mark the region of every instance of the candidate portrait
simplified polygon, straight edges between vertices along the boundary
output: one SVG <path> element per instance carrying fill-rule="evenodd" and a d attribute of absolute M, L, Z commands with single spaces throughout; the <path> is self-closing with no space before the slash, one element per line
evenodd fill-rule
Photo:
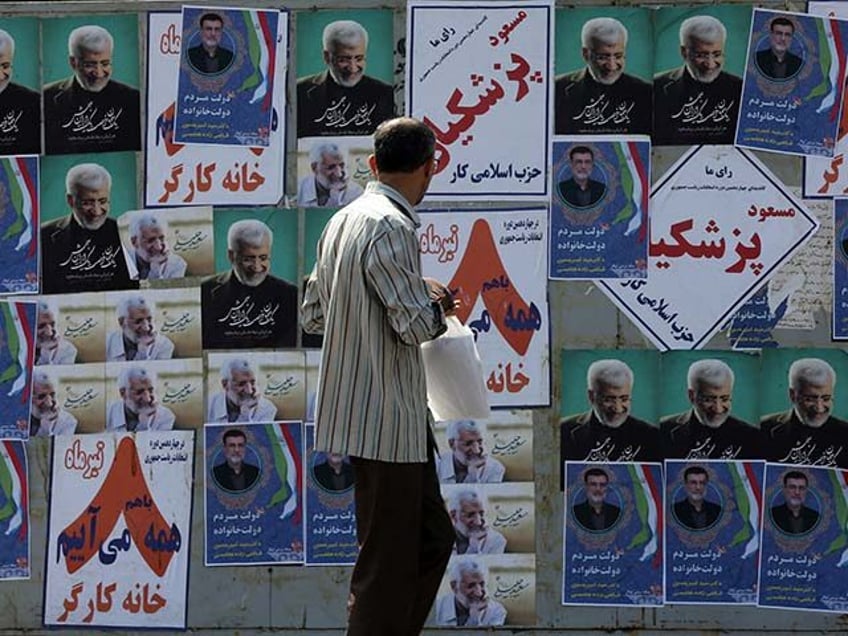
<path fill-rule="evenodd" d="M 186 49 L 186 56 L 190 68 L 195 72 L 205 76 L 213 76 L 225 72 L 232 64 L 234 57 L 231 38 L 226 36 L 224 18 L 220 13 L 206 12 L 201 15 L 198 21 L 198 35 L 199 43 Z"/>
<path fill-rule="evenodd" d="M 164 215 L 155 211 L 142 210 L 133 213 L 129 225 L 129 233 L 130 245 L 126 248 L 132 277 L 141 280 L 161 280 L 181 278 L 186 275 L 187 263 L 180 255 L 173 253 L 169 243 L 169 225 Z"/>
<path fill-rule="evenodd" d="M 583 530 L 591 532 L 604 532 L 610 530 L 618 521 L 621 515 L 621 507 L 608 501 L 608 494 L 610 478 L 608 472 L 598 467 L 587 468 L 583 475 L 584 497 L 571 507 L 574 519 Z"/>
<path fill-rule="evenodd" d="M 369 34 L 361 24 L 352 20 L 338 20 L 328 24 L 324 27 L 321 39 L 321 54 L 325 68 L 320 72 L 298 79 L 296 89 L 297 137 L 340 135 L 370 135 L 379 123 L 395 115 L 393 85 L 366 74 L 368 60 Z M 306 55 L 306 47 L 300 47 L 301 52 Z"/>
<path fill-rule="evenodd" d="M 628 30 L 622 22 L 610 17 L 597 17 L 584 22 L 580 35 L 581 57 L 586 66 L 576 71 L 557 76 L 555 80 L 555 134 L 591 134 L 595 133 L 650 134 L 652 121 L 651 112 L 652 101 L 651 84 L 625 71 L 627 58 Z"/>
<path fill-rule="evenodd" d="M 163 405 L 157 396 L 158 374 L 153 370 L 141 365 L 129 364 L 122 367 L 118 377 L 118 388 L 119 398 L 108 404 L 106 416 L 106 431 L 165 431 L 173 429 L 176 417 L 171 409 Z"/>
<path fill-rule="evenodd" d="M 503 625 L 507 618 L 507 611 L 504 605 L 490 596 L 487 589 L 489 575 L 488 568 L 482 561 L 471 557 L 464 556 L 455 559 L 449 567 L 448 576 L 450 592 L 437 598 L 435 605 L 435 623 L 440 626 L 465 627 L 479 627 Z"/>
<path fill-rule="evenodd" d="M 781 82 L 791 79 L 797 75 L 801 69 L 804 61 L 800 55 L 792 52 L 796 27 L 793 21 L 787 16 L 777 16 L 769 21 L 769 29 L 766 47 L 757 50 L 755 57 L 756 67 L 760 74 L 770 81 Z M 802 53 L 802 49 L 796 45 L 797 52 Z"/>
<path fill-rule="evenodd" d="M 16 41 L 8 31 L 0 28 L 0 155 L 16 155 L 41 154 L 41 138 L 40 93 L 14 81 L 14 63 L 16 51 Z"/>
<path fill-rule="evenodd" d="M 714 525 L 720 517 L 722 512 L 722 506 L 709 498 L 713 496 L 713 490 L 709 485 L 709 472 L 702 466 L 696 465 L 687 467 L 683 473 L 683 482 L 682 486 L 684 497 L 674 502 L 672 509 L 674 519 L 685 528 L 692 531 L 706 530 Z"/>
<path fill-rule="evenodd" d="M 125 55 L 135 59 L 137 54 L 128 48 L 136 42 L 126 42 L 116 48 L 112 34 L 102 26 L 90 24 L 74 28 L 67 37 L 68 64 L 71 72 L 69 77 L 48 83 L 43 88 L 45 146 L 46 154 L 56 154 L 132 150 L 141 150 L 140 117 L 140 94 L 138 89 L 113 78 L 113 64 L 116 56 Z"/>
<path fill-rule="evenodd" d="M 236 493 L 248 490 L 254 486 L 260 475 L 260 467 L 247 460 L 248 454 L 255 455 L 254 451 L 248 447 L 246 434 L 243 430 L 236 428 L 230 428 L 225 430 L 222 436 L 222 443 L 221 454 L 224 460 L 214 465 L 211 472 L 214 482 L 223 490 Z"/>
<path fill-rule="evenodd" d="M 312 468 L 312 473 L 315 480 L 324 490 L 336 493 L 345 492 L 354 485 L 354 475 L 353 468 L 348 457 L 338 453 L 329 452 L 319 454 Z"/>
<path fill-rule="evenodd" d="M 568 152 L 571 176 L 558 183 L 557 190 L 562 201 L 568 206 L 576 209 L 591 208 L 595 206 L 600 202 L 606 191 L 606 184 L 598 179 L 603 175 L 595 167 L 594 151 L 589 146 L 581 145 L 573 145 Z"/>
<path fill-rule="evenodd" d="M 781 495 L 783 502 L 771 507 L 769 513 L 773 524 L 782 532 L 789 535 L 803 535 L 812 530 L 818 523 L 820 515 L 818 511 L 806 504 L 809 493 L 809 477 L 801 470 L 789 470 L 782 476 L 782 484 Z"/>
<path fill-rule="evenodd" d="M 742 85 L 742 78 L 725 70 L 726 58 L 727 28 L 718 18 L 708 15 L 696 15 L 682 21 L 679 28 L 679 50 L 683 65 L 654 76 L 654 120 L 652 140 L 655 145 L 732 144 L 738 117 Z"/>

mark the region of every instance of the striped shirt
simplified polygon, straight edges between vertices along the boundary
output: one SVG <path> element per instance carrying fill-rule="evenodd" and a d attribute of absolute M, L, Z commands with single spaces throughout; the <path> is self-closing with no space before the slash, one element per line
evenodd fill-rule
<path fill-rule="evenodd" d="M 420 225 L 419 217 L 400 193 L 385 184 L 370 182 L 362 196 L 332 216 L 317 245 L 317 262 L 308 280 L 303 303 L 304 330 L 324 334 L 316 409 L 316 449 L 374 460 L 403 463 L 427 461 L 427 431 L 432 419 L 427 406 L 425 378 L 419 345 L 443 333 L 446 328 L 443 310 L 431 301 L 422 275 L 416 230 Z"/>

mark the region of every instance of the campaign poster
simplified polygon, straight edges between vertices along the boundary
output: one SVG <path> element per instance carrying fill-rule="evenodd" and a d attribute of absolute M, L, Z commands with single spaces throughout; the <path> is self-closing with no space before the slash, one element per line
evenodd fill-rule
<path fill-rule="evenodd" d="M 350 203 L 363 194 L 365 186 L 373 177 L 368 164 L 368 156 L 373 153 L 373 142 L 371 137 L 357 136 L 331 138 L 315 137 L 298 140 L 297 166 L 297 206 L 304 208 L 326 208 L 337 209 Z"/>
<path fill-rule="evenodd" d="M 648 208 L 650 189 L 650 138 L 635 137 L 613 140 L 595 137 L 556 138 L 553 145 L 552 198 L 550 230 L 550 254 L 549 279 L 593 279 L 646 278 L 648 253 Z"/>
<path fill-rule="evenodd" d="M 848 339 L 848 198 L 835 198 L 834 203 L 833 266 L 832 309 L 832 337 L 836 340 L 843 340 Z"/>
<path fill-rule="evenodd" d="M 304 499 L 305 537 L 304 541 L 305 565 L 353 565 L 358 555 L 354 494 L 354 473 L 348 457 L 314 450 L 314 425 L 308 422 L 305 426 Z"/>
<path fill-rule="evenodd" d="M 192 206 L 194 207 L 129 210 L 118 218 L 118 226 L 122 243 L 127 254 L 131 276 L 147 283 L 151 287 L 171 287 L 170 283 L 163 282 L 213 274 L 214 270 L 213 223 L 213 206 Z"/>
<path fill-rule="evenodd" d="M 217 425 L 207 424 L 204 430 L 205 535 L 205 566 L 304 563 L 304 538 L 302 488 L 302 424 L 298 422 L 278 422 L 265 424 L 239 423 Z"/>
<path fill-rule="evenodd" d="M 655 48 L 653 85 L 654 111 L 653 144 L 661 145 L 732 144 L 736 130 L 741 98 L 747 39 L 750 30 L 751 8 L 747 5 L 716 5 L 692 7 L 662 6 L 655 11 L 654 25 L 656 41 Z"/>
<path fill-rule="evenodd" d="M 297 82 L 296 89 L 297 135 L 299 139 L 307 137 L 323 137 L 370 136 L 380 123 L 395 116 L 395 69 L 393 57 L 394 28 L 392 10 L 382 9 L 358 9 L 318 10 L 298 13 L 296 24 L 296 39 L 298 46 L 296 65 Z"/>
<path fill-rule="evenodd" d="M 686 460 L 665 460 L 665 514 L 667 519 L 665 541 L 665 602 L 676 604 L 725 604 L 756 605 L 761 525 L 762 490 L 765 462 L 758 461 Z"/>
<path fill-rule="evenodd" d="M 38 20 L 35 16 L 17 17 L 6 16 L 3 21 L 3 29 L 6 35 L 2 53 L 10 65 L 8 69 L 4 69 L 4 76 L 7 72 L 5 88 L 0 92 L 0 156 L 31 155 L 41 155 L 41 117 L 40 72 L 38 55 L 14 54 L 19 51 L 35 51 L 38 47 Z"/>
<path fill-rule="evenodd" d="M 119 289 L 135 289 L 139 284 L 130 277 L 128 257 L 122 246 L 116 218 L 126 211 L 137 208 L 135 153 L 123 153 L 50 156 L 42 158 L 40 165 L 40 221 L 41 293 L 46 294 L 60 294 Z M 70 180 L 73 192 L 66 192 Z M 82 187 L 86 183 L 97 187 L 91 188 Z"/>
<path fill-rule="evenodd" d="M 0 188 L 5 194 L 2 200 L 0 229 L 0 293 L 33 294 L 38 293 L 38 240 L 40 207 L 38 157 L 0 157 Z"/>
<path fill-rule="evenodd" d="M 35 330 L 35 304 L 5 301 L 0 303 L 0 412 L 4 413 L 0 426 L 0 440 L 27 440 L 29 433 L 31 378 L 33 366 Z"/>
<path fill-rule="evenodd" d="M 663 512 L 662 465 L 630 462 L 600 465 L 569 461 L 565 463 L 566 481 L 563 527 L 563 576 L 562 605 L 627 606 L 661 606 L 663 602 Z"/>
<path fill-rule="evenodd" d="M 804 14 L 754 9 L 743 85 L 742 104 L 735 141 L 736 145 L 789 154 L 834 157 L 839 128 L 845 81 L 845 42 L 848 35 L 848 24 L 838 19 Z"/>
<path fill-rule="evenodd" d="M 652 10 L 641 7 L 569 7 L 555 10 L 555 67 L 554 98 L 555 116 L 554 133 L 558 135 L 609 134 L 625 135 L 650 134 L 652 123 L 652 94 L 651 89 L 654 49 Z"/>
<path fill-rule="evenodd" d="M 840 177 L 840 170 L 845 158 L 845 152 L 848 148 L 848 109 L 844 108 L 845 95 L 843 95 L 843 105 L 836 144 L 833 158 L 815 157 L 804 157 L 803 188 L 804 196 L 808 198 L 830 198 L 848 193 L 848 183 L 845 170 Z M 848 7 L 841 2 L 829 0 L 810 0 L 807 4 L 807 13 L 825 17 L 848 18 Z"/>
<path fill-rule="evenodd" d="M 21 441 L 4 440 L 0 444 L 0 486 L 2 507 L 0 507 L 0 581 L 29 579 L 31 575 L 30 540 L 29 495 L 28 470 L 25 444 Z"/>
<path fill-rule="evenodd" d="M 475 333 L 490 406 L 521 407 L 547 405 L 550 399 L 548 347 L 550 330 L 545 284 L 547 257 L 545 253 L 547 222 L 545 209 L 524 209 L 520 210 L 487 210 L 484 215 L 471 211 L 460 215 L 445 211 L 432 211 L 420 214 L 419 242 L 423 273 L 447 285 L 460 303 L 455 315 Z"/>
<path fill-rule="evenodd" d="M 848 471 L 816 466 L 786 466 L 767 464 L 765 480 L 762 551 L 760 565 L 758 606 L 765 607 L 839 613 L 844 614 L 848 605 L 848 580 L 843 573 L 848 559 Z"/>
<path fill-rule="evenodd" d="M 279 201 L 283 192 L 286 142 L 285 70 L 288 30 L 288 13 L 284 11 L 278 14 L 280 36 L 275 47 L 275 64 L 278 81 L 274 81 L 270 93 L 273 112 L 267 146 L 242 147 L 234 145 L 219 148 L 203 145 L 176 143 L 174 136 L 174 124 L 177 105 L 175 88 L 179 80 L 181 59 L 181 14 L 177 12 L 149 12 L 148 20 L 147 124 L 146 128 L 144 200 L 146 207 L 197 205 L 273 205 Z"/>
<path fill-rule="evenodd" d="M 44 624 L 51 626 L 186 629 L 194 450 L 194 431 L 173 431 L 166 433 L 143 432 L 57 437 L 53 443 L 44 607 Z"/>
<path fill-rule="evenodd" d="M 528 554 L 482 555 L 455 555 L 451 557 L 444 577 L 436 595 L 431 625 L 450 628 L 466 628 L 455 633 L 471 633 L 468 628 L 474 628 L 474 632 L 483 632 L 481 628 L 497 626 L 527 626 L 536 624 L 536 570 L 535 555 Z M 456 608 L 461 598 L 468 609 L 467 614 L 458 613 Z M 463 594 L 463 589 L 470 589 L 469 594 Z"/>
<path fill-rule="evenodd" d="M 551 2 L 518 1 L 506 3 L 477 2 L 474 6 L 454 5 L 448 6 L 411 2 L 408 7 L 407 42 L 406 111 L 432 128 L 436 136 L 436 170 L 426 197 L 431 200 L 458 200 L 475 201 L 545 199 L 549 197 L 547 170 L 550 160 L 550 140 L 552 103 L 550 87 L 553 49 L 553 7 Z M 510 143 L 504 143 L 504 131 L 509 131 Z"/>
<path fill-rule="evenodd" d="M 118 14 L 109 15 L 81 15 L 41 19 L 42 39 L 42 78 L 45 83 L 42 89 L 45 154 L 94 153 L 121 151 L 139 151 L 141 147 L 138 16 L 134 13 Z"/>
<path fill-rule="evenodd" d="M 651 196 L 651 228 L 647 279 L 616 282 L 597 281 L 597 285 L 636 325 L 649 340 L 662 350 L 703 348 L 728 319 L 789 259 L 819 230 L 819 222 L 788 189 L 758 160 L 748 151 L 728 146 L 700 146 L 689 149 L 654 185 Z"/>
<path fill-rule="evenodd" d="M 270 133 L 275 119 L 280 117 L 273 104 L 274 83 L 285 79 L 285 60 L 277 58 L 278 45 L 282 40 L 281 29 L 287 29 L 287 20 L 280 20 L 280 12 L 276 10 L 243 9 L 212 7 L 182 6 L 179 73 L 174 114 L 174 142 L 226 146 L 267 147 L 270 143 Z M 256 186 L 256 178 L 251 174 L 247 183 L 242 183 L 237 173 L 230 181 L 238 180 L 240 186 Z"/>

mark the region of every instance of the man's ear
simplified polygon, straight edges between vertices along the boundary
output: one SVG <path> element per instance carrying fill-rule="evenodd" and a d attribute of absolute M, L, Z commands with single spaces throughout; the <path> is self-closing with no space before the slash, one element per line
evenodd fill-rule
<path fill-rule="evenodd" d="M 377 176 L 378 173 L 375 154 L 371 154 L 368 158 L 368 162 L 369 168 L 374 176 Z"/>

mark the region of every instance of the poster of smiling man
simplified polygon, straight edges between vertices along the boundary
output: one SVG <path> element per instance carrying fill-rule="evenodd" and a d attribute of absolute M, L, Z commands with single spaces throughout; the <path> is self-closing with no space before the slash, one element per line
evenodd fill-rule
<path fill-rule="evenodd" d="M 281 37 L 279 29 L 287 27 L 287 20 L 280 20 L 280 11 L 183 6 L 180 69 L 176 103 L 174 140 L 178 143 L 265 147 L 269 145 L 275 111 L 272 100 L 275 81 L 284 81 L 285 59 L 277 59 L 277 43 Z"/>
<path fill-rule="evenodd" d="M 553 49 L 553 5 L 547 2 L 480 3 L 470 6 L 459 4 L 439 6 L 412 2 L 408 5 L 406 98 L 407 112 L 432 128 L 436 136 L 436 170 L 426 196 L 434 200 L 488 200 L 548 199 L 547 167 L 550 161 L 550 132 L 552 111 L 550 85 L 551 58 Z M 504 131 L 509 131 L 510 143 L 504 143 Z"/>
<path fill-rule="evenodd" d="M 735 141 L 737 145 L 789 154 L 832 157 L 836 145 L 844 91 L 845 67 L 840 61 L 845 59 L 844 45 L 848 36 L 848 23 L 837 19 L 801 14 L 754 9 L 742 97 L 742 106 Z"/>
<path fill-rule="evenodd" d="M 45 150 L 46 154 L 58 154 L 128 150 L 136 151 L 141 149 L 138 35 L 138 18 L 136 14 L 104 16 L 75 16 L 66 18 L 46 19 L 42 21 L 43 61 L 43 78 L 46 84 L 43 88 Z"/>
<path fill-rule="evenodd" d="M 38 19 L 33 17 L 12 18 L 4 17 L 0 35 L 0 155 L 18 155 L 41 154 L 41 129 L 39 79 L 39 57 L 27 53 L 37 49 L 38 35 Z M 22 53 L 16 56 L 16 50 Z"/>
<path fill-rule="evenodd" d="M 650 157 L 650 138 L 642 136 L 613 140 L 596 137 L 555 138 L 553 151 L 552 192 L 549 277 L 554 279 L 645 278 L 648 253 L 648 216 Z"/>

